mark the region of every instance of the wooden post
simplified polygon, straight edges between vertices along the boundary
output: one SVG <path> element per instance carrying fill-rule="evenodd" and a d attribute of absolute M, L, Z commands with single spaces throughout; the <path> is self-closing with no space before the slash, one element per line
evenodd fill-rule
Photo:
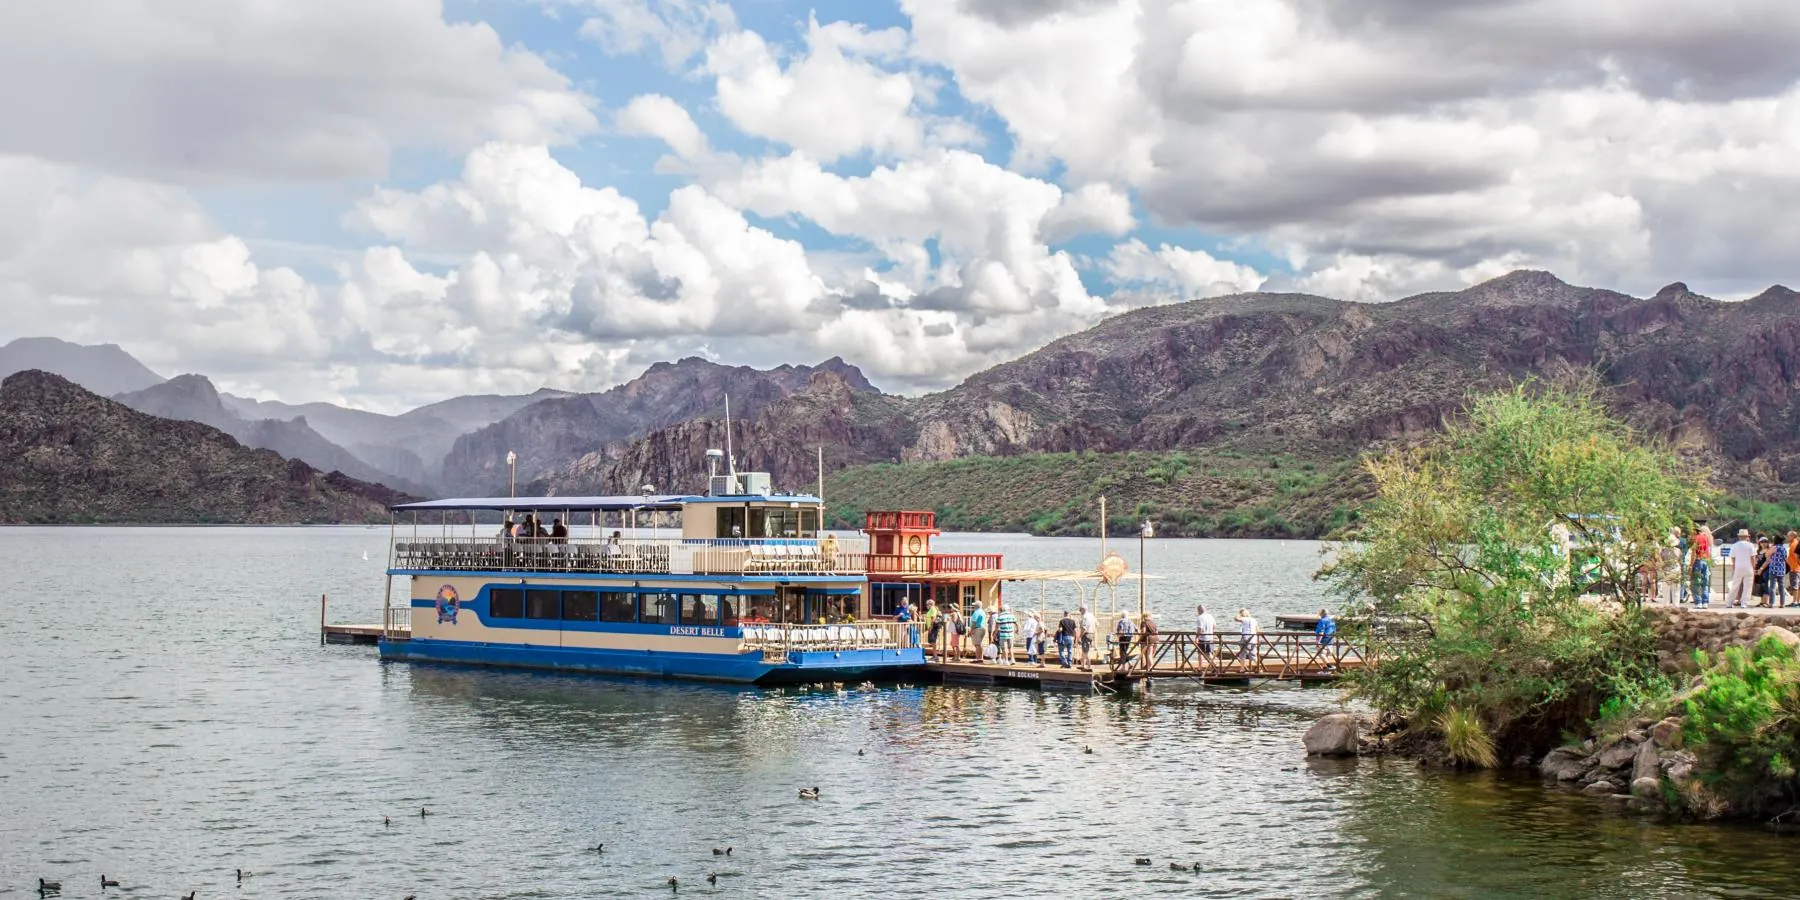
<path fill-rule="evenodd" d="M 319 634 L 321 647 L 326 644 L 326 613 L 327 597 L 322 592 L 320 600 L 320 627 Z"/>

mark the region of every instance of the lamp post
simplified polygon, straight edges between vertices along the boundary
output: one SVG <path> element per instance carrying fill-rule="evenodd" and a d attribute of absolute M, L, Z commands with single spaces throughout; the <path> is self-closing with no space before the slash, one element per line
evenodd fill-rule
<path fill-rule="evenodd" d="M 1145 612 L 1145 581 L 1146 577 L 1145 568 L 1145 545 L 1148 538 L 1153 537 L 1153 524 L 1147 519 L 1143 522 L 1140 534 L 1140 561 L 1138 574 L 1139 578 L 1139 617 L 1142 618 Z"/>
<path fill-rule="evenodd" d="M 515 452 L 509 450 L 506 456 L 506 462 L 509 468 L 509 498 L 516 497 L 516 463 L 517 457 Z"/>

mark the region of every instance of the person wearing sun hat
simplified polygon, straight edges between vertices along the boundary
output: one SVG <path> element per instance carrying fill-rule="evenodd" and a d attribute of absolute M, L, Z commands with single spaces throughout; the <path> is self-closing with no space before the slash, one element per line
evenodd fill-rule
<path fill-rule="evenodd" d="M 1737 541 L 1728 549 L 1729 575 L 1725 599 L 1728 606 L 1739 608 L 1745 607 L 1752 595 L 1755 576 L 1754 559 L 1758 549 L 1751 539 L 1751 532 L 1746 528 L 1740 528 L 1737 533 Z"/>

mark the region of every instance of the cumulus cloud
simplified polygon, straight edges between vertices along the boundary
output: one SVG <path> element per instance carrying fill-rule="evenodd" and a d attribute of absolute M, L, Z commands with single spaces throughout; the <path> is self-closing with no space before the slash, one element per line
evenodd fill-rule
<path fill-rule="evenodd" d="M 1731 0 L 1699 5 L 1671 0 L 1501 0 L 1424 4 L 1390 0 L 1125 0 L 1119 3 L 906 0 L 916 52 L 951 69 L 963 94 L 991 108 L 1005 123 L 1023 163 L 1066 166 L 1071 179 L 1112 180 L 1134 189 L 1153 217 L 1263 244 L 1294 264 L 1293 282 L 1339 286 L 1347 295 L 1391 297 L 1415 290 L 1453 286 L 1504 264 L 1543 265 L 1569 277 L 1640 290 L 1705 273 L 1716 291 L 1748 290 L 1785 275 L 1770 248 L 1793 237 L 1787 217 L 1770 215 L 1800 184 L 1800 63 L 1781 46 L 1800 29 L 1800 7 L 1782 0 Z"/>
<path fill-rule="evenodd" d="M 1104 262 L 1104 268 L 1113 280 L 1123 285 L 1150 285 L 1175 290 L 1183 300 L 1257 290 L 1267 279 L 1251 267 L 1216 258 L 1204 251 L 1163 244 L 1153 250 L 1141 241 L 1134 239 L 1115 246 Z"/>
<path fill-rule="evenodd" d="M 0 151 L 160 179 L 323 180 L 380 177 L 393 150 L 400 147 L 438 147 L 458 152 L 490 138 L 556 143 L 597 127 L 588 99 L 536 54 L 506 45 L 486 23 L 447 23 L 439 0 L 320 0 L 291 4 L 245 3 L 234 0 L 163 0 L 153 4 L 60 0 L 0 5 Z"/>
<path fill-rule="evenodd" d="M 711 0 L 549 0 L 577 8 L 587 15 L 579 27 L 579 34 L 614 54 L 633 54 L 655 49 L 668 69 L 677 69 L 701 51 L 709 37 L 715 32 L 736 30 L 736 15 L 728 4 Z"/>
<path fill-rule="evenodd" d="M 1270 288 L 1374 301 L 1471 283 L 1520 267 L 1546 267 L 1569 279 L 1646 293 L 1674 279 L 1728 297 L 1791 278 L 1800 219 L 1800 59 L 1785 45 L 1800 28 L 1800 6 L 1784 0 L 1445 0 L 901 0 L 902 26 L 821 20 L 797 6 L 748 31 L 720 0 L 543 0 L 538 4 L 643 80 L 612 84 L 572 56 L 550 61 L 479 22 L 448 22 L 438 0 L 328 0 L 295 6 L 191 0 L 119 5 L 77 1 L 0 6 L 0 267 L 1 331 L 120 341 L 167 369 L 202 369 L 237 390 L 303 399 L 353 396 L 378 406 L 473 390 L 606 387 L 658 359 L 693 354 L 765 365 L 843 354 L 889 388 L 936 388 L 1140 302 Z M 298 272 L 260 259 L 183 184 L 223 179 L 322 180 L 351 201 L 331 264 Z M 637 94 L 608 115 L 613 134 L 661 141 L 660 179 L 610 176 L 587 83 Z M 397 148 L 420 148 L 434 160 L 373 189 Z M 1209 251 L 1147 239 L 1142 224 L 1196 231 Z M 1233 261 L 1239 247 L 1272 264 Z"/>
<path fill-rule="evenodd" d="M 717 38 L 706 51 L 705 70 L 716 78 L 716 101 L 721 112 L 742 132 L 776 141 L 826 162 L 867 149 L 889 154 L 915 151 L 925 139 L 925 124 L 914 115 L 915 83 L 906 73 L 884 70 L 872 60 L 897 57 L 907 46 L 905 31 L 895 28 L 872 31 L 843 21 L 823 26 L 811 19 L 804 37 L 806 51 L 784 67 L 776 49 L 754 31 L 740 31 Z"/>

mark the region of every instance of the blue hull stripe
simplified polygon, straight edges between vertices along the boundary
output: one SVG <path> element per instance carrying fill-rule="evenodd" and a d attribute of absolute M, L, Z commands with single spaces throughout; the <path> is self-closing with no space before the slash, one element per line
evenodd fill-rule
<path fill-rule="evenodd" d="M 382 659 L 690 679 L 742 683 L 763 683 L 821 678 L 898 677 L 924 664 L 922 649 L 822 651 L 793 653 L 786 664 L 767 664 L 760 652 L 733 654 L 703 654 L 531 646 L 423 639 L 381 642 L 380 651 Z"/>

